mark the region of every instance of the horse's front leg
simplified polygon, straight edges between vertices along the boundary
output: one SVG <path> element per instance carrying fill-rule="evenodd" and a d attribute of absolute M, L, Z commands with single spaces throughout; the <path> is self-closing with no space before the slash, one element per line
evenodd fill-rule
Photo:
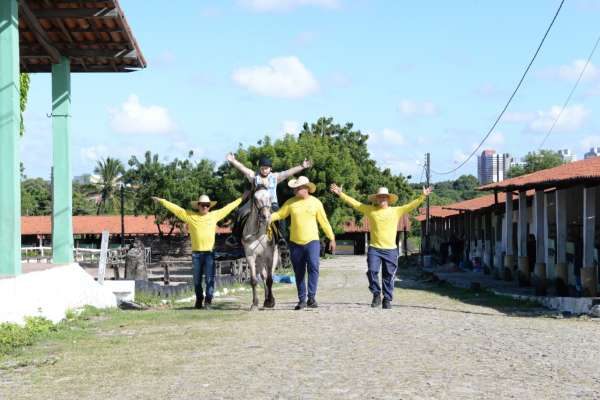
<path fill-rule="evenodd" d="M 267 266 L 266 291 L 266 298 L 264 306 L 266 308 L 275 308 L 275 299 L 273 293 L 272 287 L 273 283 L 273 274 L 276 266 L 278 262 L 278 249 L 275 244 L 272 254 L 272 258 L 265 264 Z"/>
<path fill-rule="evenodd" d="M 253 298 L 252 304 L 250 308 L 250 311 L 256 310 L 258 308 L 259 302 L 257 294 L 257 286 L 256 261 L 256 257 L 254 256 L 247 257 L 248 265 L 250 269 Z"/>

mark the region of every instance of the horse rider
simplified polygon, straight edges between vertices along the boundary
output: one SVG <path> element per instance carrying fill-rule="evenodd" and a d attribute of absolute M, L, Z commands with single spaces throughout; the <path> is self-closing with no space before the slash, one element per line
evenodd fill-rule
<path fill-rule="evenodd" d="M 320 200 L 310 194 L 316 190 L 316 186 L 305 176 L 301 176 L 297 179 L 293 179 L 288 182 L 288 186 L 294 190 L 295 196 L 284 203 L 280 210 L 272 214 L 271 222 L 282 220 L 291 216 L 290 240 L 289 247 L 291 260 L 295 275 L 299 301 L 294 310 L 300 310 L 306 307 L 317 308 L 316 293 L 318 284 L 320 247 L 318 224 L 330 241 L 329 248 L 331 252 L 335 252 L 336 244 L 334 234 L 325 212 L 323 205 Z M 308 302 L 305 278 L 308 271 Z"/>
<path fill-rule="evenodd" d="M 234 153 L 227 153 L 226 160 L 242 173 L 248 179 L 250 183 L 256 186 L 261 185 L 267 187 L 271 196 L 271 210 L 274 212 L 279 210 L 279 206 L 276 188 L 279 183 L 292 176 L 312 166 L 312 162 L 306 159 L 300 165 L 281 172 L 273 172 L 271 159 L 264 157 L 260 158 L 259 163 L 259 168 L 257 172 L 253 171 L 236 159 Z M 281 235 L 280 244 L 285 246 L 285 240 L 284 238 L 286 227 L 285 221 L 281 221 L 279 225 Z"/>
<path fill-rule="evenodd" d="M 397 228 L 399 221 L 403 215 L 410 212 L 419 206 L 432 191 L 431 187 L 423 189 L 421 196 L 407 204 L 397 207 L 391 206 L 398 200 L 398 196 L 390 193 L 386 187 L 380 187 L 376 193 L 368 196 L 368 200 L 375 205 L 367 205 L 360 202 L 342 192 L 342 188 L 333 183 L 330 188 L 331 192 L 337 195 L 346 203 L 367 217 L 370 231 L 370 240 L 367 255 L 367 273 L 369 288 L 373 296 L 371 307 L 377 307 L 381 305 L 383 309 L 391 309 L 391 302 L 393 298 L 394 280 L 397 269 L 398 249 L 396 242 Z M 381 288 L 378 275 L 382 265 L 383 304 L 381 300 Z"/>
<path fill-rule="evenodd" d="M 202 194 L 197 201 L 192 201 L 191 205 L 194 211 L 186 210 L 162 198 L 152 197 L 154 201 L 166 208 L 187 225 L 192 244 L 192 256 L 194 288 L 196 297 L 195 308 L 199 309 L 203 308 L 207 309 L 211 307 L 214 290 L 215 279 L 214 256 L 214 247 L 217 222 L 223 219 L 242 202 L 242 196 L 221 209 L 209 211 L 218 202 L 210 200 L 207 195 Z M 205 275 L 206 291 L 206 297 L 203 296 L 202 281 L 202 275 Z M 203 307 L 203 300 L 206 301 Z"/>

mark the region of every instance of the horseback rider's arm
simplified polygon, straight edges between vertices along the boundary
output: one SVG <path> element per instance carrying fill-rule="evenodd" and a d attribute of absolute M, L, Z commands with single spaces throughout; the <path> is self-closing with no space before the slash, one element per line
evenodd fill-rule
<path fill-rule="evenodd" d="M 228 154 L 227 160 L 247 178 L 251 183 L 254 181 L 255 173 L 254 171 L 248 168 L 234 157 L 229 157 L 229 155 Z"/>
<path fill-rule="evenodd" d="M 301 165 L 297 165 L 299 166 L 293 167 L 285 171 L 279 172 L 277 174 L 277 183 L 279 183 L 283 181 L 289 177 L 294 175 L 304 170 L 305 168 Z"/>
<path fill-rule="evenodd" d="M 239 198 L 220 209 L 213 211 L 213 213 L 216 217 L 217 221 L 219 221 L 224 218 L 236 208 L 241 203 L 242 199 L 241 197 Z"/>
<path fill-rule="evenodd" d="M 424 200 L 428 197 L 424 194 L 423 194 L 417 198 L 409 203 L 399 207 L 396 207 L 398 217 L 399 216 L 401 216 L 412 211 L 422 204 Z"/>
<path fill-rule="evenodd" d="M 179 219 L 184 222 L 189 222 L 190 218 L 189 212 L 181 207 L 164 199 L 157 199 L 158 203 L 165 207 L 165 208 L 171 212 Z"/>

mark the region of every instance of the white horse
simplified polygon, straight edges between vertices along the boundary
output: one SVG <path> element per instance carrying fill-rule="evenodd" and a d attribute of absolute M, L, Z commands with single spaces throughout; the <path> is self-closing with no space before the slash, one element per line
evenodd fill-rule
<path fill-rule="evenodd" d="M 258 282 L 257 275 L 257 270 L 260 273 L 265 291 L 265 298 L 263 306 L 266 308 L 273 308 L 275 305 L 275 299 L 272 292 L 273 274 L 278 261 L 279 253 L 274 237 L 269 238 L 267 234 L 268 227 L 271 221 L 271 198 L 269 192 L 265 186 L 259 185 L 254 188 L 252 197 L 250 201 L 250 212 L 247 220 L 243 228 L 242 243 L 251 274 L 251 280 L 253 295 L 253 301 L 250 310 L 258 309 L 259 301 L 256 287 Z"/>

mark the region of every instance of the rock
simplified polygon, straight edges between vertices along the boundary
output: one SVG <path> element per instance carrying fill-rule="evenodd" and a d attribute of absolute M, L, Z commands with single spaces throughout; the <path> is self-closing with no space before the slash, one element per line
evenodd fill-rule
<path fill-rule="evenodd" d="M 591 307 L 589 314 L 589 316 L 597 318 L 600 318 L 600 305 L 595 305 Z"/>

